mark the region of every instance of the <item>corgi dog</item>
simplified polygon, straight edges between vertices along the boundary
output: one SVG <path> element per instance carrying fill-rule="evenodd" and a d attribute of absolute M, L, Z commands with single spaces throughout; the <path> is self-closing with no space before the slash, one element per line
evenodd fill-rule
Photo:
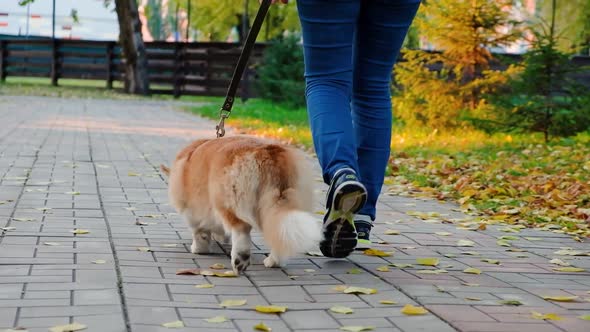
<path fill-rule="evenodd" d="M 192 232 L 191 252 L 197 254 L 209 253 L 212 240 L 221 241 L 231 234 L 231 265 L 236 274 L 243 272 L 250 264 L 251 233 L 253 229 L 261 232 L 266 243 L 270 248 L 270 253 L 263 262 L 266 267 L 283 267 L 290 256 L 317 248 L 322 238 L 322 225 L 312 214 L 313 184 L 309 164 L 301 151 L 291 147 L 248 136 L 234 136 L 224 138 L 196 140 L 179 152 L 170 169 L 161 164 L 161 171 L 169 177 L 169 198 L 176 211 L 185 218 Z"/>

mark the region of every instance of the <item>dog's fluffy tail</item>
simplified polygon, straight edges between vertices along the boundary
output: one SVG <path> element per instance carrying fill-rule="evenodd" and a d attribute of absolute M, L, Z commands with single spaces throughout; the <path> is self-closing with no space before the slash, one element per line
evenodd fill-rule
<path fill-rule="evenodd" d="M 277 204 L 268 209 L 263 218 L 263 234 L 265 239 L 276 254 L 285 257 L 298 253 L 306 252 L 312 250 L 317 250 L 319 243 L 322 239 L 322 228 L 320 220 L 310 213 L 305 211 L 294 208 L 288 204 Z"/>
<path fill-rule="evenodd" d="M 170 168 L 169 168 L 166 166 L 162 164 L 160 166 L 160 170 L 167 176 L 171 175 L 170 174 Z"/>

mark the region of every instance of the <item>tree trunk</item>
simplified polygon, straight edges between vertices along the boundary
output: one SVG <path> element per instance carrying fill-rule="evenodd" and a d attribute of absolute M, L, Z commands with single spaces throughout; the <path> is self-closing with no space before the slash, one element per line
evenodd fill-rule
<path fill-rule="evenodd" d="M 120 32 L 119 37 L 119 41 L 122 47 L 123 53 L 125 60 L 125 91 L 129 93 L 147 95 L 149 92 L 149 87 L 146 52 L 141 33 L 141 27 L 136 0 L 115 0 Z"/>

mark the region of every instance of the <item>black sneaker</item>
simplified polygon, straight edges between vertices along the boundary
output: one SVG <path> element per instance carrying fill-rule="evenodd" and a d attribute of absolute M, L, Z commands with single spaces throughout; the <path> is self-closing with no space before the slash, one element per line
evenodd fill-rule
<path fill-rule="evenodd" d="M 354 221 L 355 227 L 358 235 L 357 240 L 356 250 L 365 250 L 371 248 L 370 233 L 373 224 L 369 221 L 363 220 L 359 220 L 357 215 L 357 220 Z"/>
<path fill-rule="evenodd" d="M 357 235 L 354 225 L 354 216 L 364 205 L 367 199 L 367 191 L 363 184 L 359 182 L 355 172 L 351 169 L 346 168 L 337 171 L 333 178 L 327 194 L 326 205 L 327 212 L 324 217 L 323 230 L 324 239 L 320 244 L 320 249 L 324 256 L 338 258 L 342 258 L 346 257 L 353 251 L 357 244 Z"/>

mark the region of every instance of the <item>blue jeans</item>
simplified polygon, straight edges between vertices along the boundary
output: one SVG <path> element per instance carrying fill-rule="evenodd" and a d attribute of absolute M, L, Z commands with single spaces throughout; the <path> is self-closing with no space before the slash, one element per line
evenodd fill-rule
<path fill-rule="evenodd" d="M 391 73 L 405 36 L 419 6 L 420 0 L 296 0 L 303 33 L 307 106 L 315 149 L 323 172 L 324 182 L 329 183 L 333 175 L 338 169 L 348 167 L 354 169 L 368 192 L 368 201 L 359 213 L 375 219 L 377 200 L 382 187 L 390 150 L 392 120 L 391 89 Z"/>

